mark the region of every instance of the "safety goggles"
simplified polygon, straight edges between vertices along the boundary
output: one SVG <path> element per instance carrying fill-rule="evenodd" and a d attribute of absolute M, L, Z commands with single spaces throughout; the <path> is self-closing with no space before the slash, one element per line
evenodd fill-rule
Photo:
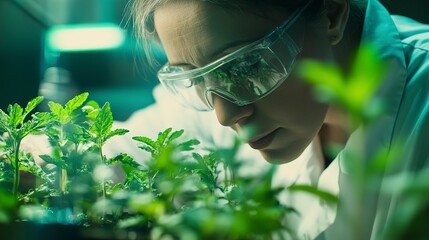
<path fill-rule="evenodd" d="M 303 29 L 305 20 L 301 15 L 312 1 L 310 1 L 304 6 L 294 11 L 289 18 L 274 30 L 261 39 L 243 47 L 211 63 L 199 68 L 190 69 L 190 67 L 169 65 L 168 63 L 161 68 L 158 73 L 158 77 L 162 85 L 179 98 L 184 105 L 192 107 L 197 110 L 202 111 L 208 111 L 213 110 L 213 103 L 212 94 L 215 94 L 239 106 L 248 105 L 261 99 L 275 90 L 289 75 L 296 59 L 297 55 L 301 52 L 304 35 Z"/>

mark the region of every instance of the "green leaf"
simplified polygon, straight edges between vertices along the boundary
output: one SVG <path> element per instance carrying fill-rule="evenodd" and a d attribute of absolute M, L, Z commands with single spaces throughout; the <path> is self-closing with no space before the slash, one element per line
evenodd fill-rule
<path fill-rule="evenodd" d="M 353 124 L 362 122 L 366 122 L 381 115 L 384 110 L 385 103 L 378 99 L 375 99 L 375 93 L 378 89 L 382 80 L 383 80 L 386 72 L 385 62 L 381 60 L 375 48 L 368 44 L 363 43 L 359 48 L 350 74 L 346 76 L 339 67 L 330 63 L 319 62 L 314 60 L 305 60 L 300 63 L 298 67 L 298 74 L 305 80 L 314 85 L 316 92 L 322 101 L 327 102 L 334 103 L 341 107 L 350 113 L 351 119 Z"/>
<path fill-rule="evenodd" d="M 336 99 L 343 94 L 345 90 L 345 86 L 343 78 L 341 71 L 338 66 L 331 64 L 327 64 L 313 60 L 304 60 L 299 64 L 298 68 L 298 72 L 300 76 L 315 86 L 318 90 L 320 95 L 325 101 L 329 100 Z"/>
<path fill-rule="evenodd" d="M 95 120 L 94 127 L 94 133 L 96 133 L 100 138 L 103 137 L 110 132 L 111 128 L 113 124 L 113 116 L 111 110 L 110 105 L 107 101 L 103 106 L 101 110 L 98 114 Z"/>
<path fill-rule="evenodd" d="M 9 104 L 8 110 L 9 114 L 8 121 L 15 129 L 20 123 L 21 125 L 24 119 L 23 115 L 23 111 L 22 107 L 15 103 L 16 104 L 10 105 Z"/>
<path fill-rule="evenodd" d="M 82 110 L 87 113 L 87 117 L 91 119 L 95 119 L 100 111 L 100 107 L 98 103 L 95 101 L 91 100 L 86 103 L 84 107 L 82 107 Z"/>
<path fill-rule="evenodd" d="M 171 143 L 174 140 L 180 137 L 184 132 L 183 128 L 182 130 L 174 131 L 168 138 L 167 143 Z"/>
<path fill-rule="evenodd" d="M 119 163 L 128 165 L 134 167 L 132 168 L 137 168 L 141 165 L 140 164 L 136 162 L 133 158 L 128 155 L 124 153 L 121 153 L 113 158 L 109 159 L 109 161 L 111 164 L 114 163 Z"/>
<path fill-rule="evenodd" d="M 132 139 L 145 144 L 149 146 L 151 148 L 155 150 L 159 147 L 158 146 L 156 142 L 149 138 L 144 136 L 136 136 L 132 138 Z"/>
<path fill-rule="evenodd" d="M 137 215 L 139 216 L 133 216 L 126 219 L 122 219 L 118 221 L 117 226 L 120 228 L 126 228 L 143 226 L 148 221 L 146 217 L 141 215 Z"/>
<path fill-rule="evenodd" d="M 11 128 L 10 124 L 8 120 L 8 116 L 4 111 L 0 109 L 0 132 L 6 132 L 12 130 L 9 128 Z"/>
<path fill-rule="evenodd" d="M 76 96 L 70 100 L 65 104 L 65 107 L 66 111 L 70 113 L 76 109 L 82 106 L 82 105 L 87 99 L 89 95 L 90 94 L 86 92 L 81 94 L 80 94 Z"/>
<path fill-rule="evenodd" d="M 48 101 L 48 106 L 50 110 L 55 116 L 60 117 L 64 115 L 64 110 L 61 104 L 50 101 L 49 103 Z"/>
<path fill-rule="evenodd" d="M 386 68 L 385 63 L 381 61 L 375 49 L 370 45 L 366 44 L 359 48 L 355 62 L 353 66 L 352 72 L 348 80 L 348 96 L 347 94 L 348 107 L 354 110 L 364 118 L 369 118 L 364 110 L 368 105 L 372 105 L 370 101 L 372 101 L 375 93 L 384 77 Z"/>
<path fill-rule="evenodd" d="M 183 151 L 189 151 L 193 150 L 196 145 L 200 144 L 200 142 L 199 141 L 195 139 L 191 139 L 191 140 L 186 141 L 179 144 L 178 147 Z"/>
<path fill-rule="evenodd" d="M 166 142 L 168 136 L 172 130 L 172 128 L 168 128 L 164 131 L 159 133 L 158 136 L 157 140 L 156 142 L 161 146 L 168 144 L 168 142 Z"/>
<path fill-rule="evenodd" d="M 27 105 L 24 112 L 23 116 L 24 118 L 33 110 L 43 101 L 44 97 L 43 96 L 39 96 L 31 100 L 30 101 Z"/>
<path fill-rule="evenodd" d="M 40 158 L 46 162 L 49 163 L 53 164 L 59 167 L 64 168 L 66 166 L 63 160 L 54 158 L 48 155 L 39 155 Z"/>
<path fill-rule="evenodd" d="M 49 123 L 50 123 L 52 116 L 50 113 L 45 112 L 39 113 L 41 112 L 36 112 L 38 113 L 33 114 L 31 119 L 28 121 L 23 123 L 23 124 L 20 130 L 20 134 L 22 138 L 30 134 L 40 134 Z"/>
<path fill-rule="evenodd" d="M 325 191 L 320 190 L 313 186 L 307 185 L 302 185 L 296 184 L 288 187 L 288 191 L 289 190 L 293 192 L 296 191 L 300 191 L 309 193 L 314 195 L 324 200 L 328 203 L 336 204 L 338 202 L 338 198 L 337 196 Z"/>
<path fill-rule="evenodd" d="M 107 140 L 112 137 L 115 136 L 119 135 L 123 135 L 129 132 L 129 130 L 125 129 L 116 129 L 112 131 L 108 133 L 108 134 L 105 139 L 106 140 Z"/>
<path fill-rule="evenodd" d="M 23 124 L 20 130 L 19 130 L 21 138 L 23 138 L 30 134 L 39 134 L 40 132 L 39 130 L 46 125 L 47 124 L 45 124 L 34 119 L 31 119 Z"/>

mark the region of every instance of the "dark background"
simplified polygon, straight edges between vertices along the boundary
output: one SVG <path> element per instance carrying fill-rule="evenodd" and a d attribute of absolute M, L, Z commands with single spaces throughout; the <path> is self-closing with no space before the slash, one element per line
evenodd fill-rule
<path fill-rule="evenodd" d="M 39 94 L 39 86 L 44 77 L 44 71 L 49 65 L 43 58 L 43 51 L 44 35 L 49 26 L 59 23 L 73 23 L 106 21 L 115 22 L 127 29 L 123 20 L 123 15 L 127 0 L 73 0 L 73 4 L 63 8 L 67 10 L 66 14 L 62 14 L 53 7 L 46 11 L 47 0 L 0 0 L 0 108 L 5 110 L 8 104 L 17 103 L 24 105 L 31 99 Z M 78 91 L 90 91 L 90 97 L 101 103 L 108 100 L 111 104 L 115 119 L 124 120 L 135 110 L 145 107 L 153 101 L 151 90 L 156 83 L 155 75 L 151 74 L 144 74 L 143 69 L 137 67 L 143 65 L 143 57 L 141 52 L 135 48 L 135 43 L 128 30 L 127 45 L 118 49 L 107 51 L 71 53 L 61 54 L 58 64 L 70 71 L 71 77 Z M 429 2 L 425 0 L 383 0 L 382 2 L 391 13 L 404 15 L 429 24 Z M 51 0 L 58 4 L 68 0 Z"/>

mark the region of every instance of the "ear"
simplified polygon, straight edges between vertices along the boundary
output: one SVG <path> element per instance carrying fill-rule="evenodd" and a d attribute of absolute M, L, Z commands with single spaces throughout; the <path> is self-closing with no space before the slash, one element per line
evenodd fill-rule
<path fill-rule="evenodd" d="M 342 40 L 347 23 L 349 15 L 350 8 L 349 4 L 349 0 L 326 0 L 325 5 L 326 3 L 326 14 L 328 18 L 328 36 L 332 45 L 336 45 Z"/>

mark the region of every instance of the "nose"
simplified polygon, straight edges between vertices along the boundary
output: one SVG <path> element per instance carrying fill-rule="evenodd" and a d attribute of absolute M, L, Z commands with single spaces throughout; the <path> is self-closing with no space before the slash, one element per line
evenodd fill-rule
<path fill-rule="evenodd" d="M 230 127 L 238 123 L 243 122 L 253 114 L 254 108 L 253 104 L 243 106 L 239 106 L 215 94 L 212 94 L 213 104 L 214 109 L 218 120 L 221 125 Z"/>

